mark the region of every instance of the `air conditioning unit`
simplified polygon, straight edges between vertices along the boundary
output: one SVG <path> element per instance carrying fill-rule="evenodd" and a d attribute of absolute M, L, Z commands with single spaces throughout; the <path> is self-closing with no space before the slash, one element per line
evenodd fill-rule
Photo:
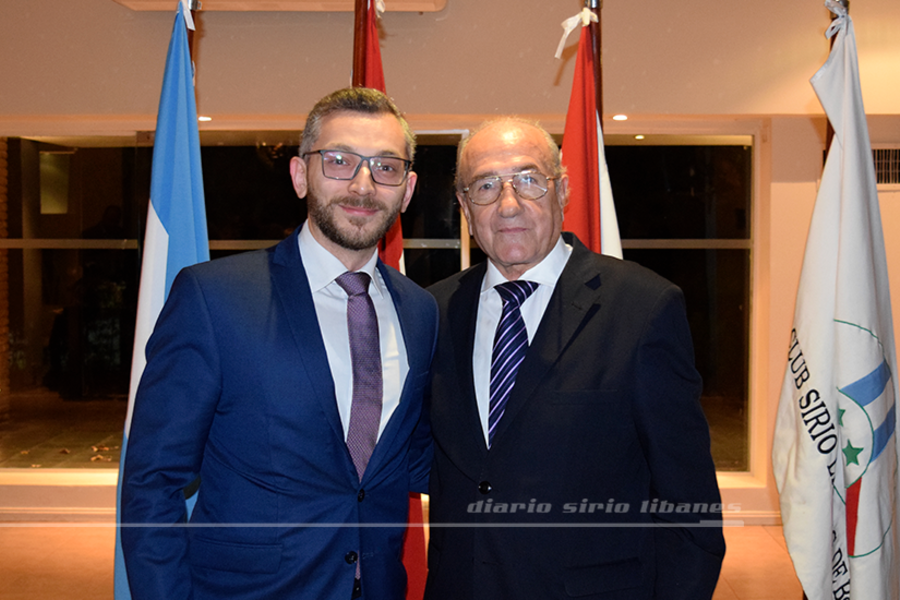
<path fill-rule="evenodd" d="M 873 149 L 873 156 L 875 165 L 876 179 L 879 189 L 900 189 L 900 147 L 877 147 Z"/>

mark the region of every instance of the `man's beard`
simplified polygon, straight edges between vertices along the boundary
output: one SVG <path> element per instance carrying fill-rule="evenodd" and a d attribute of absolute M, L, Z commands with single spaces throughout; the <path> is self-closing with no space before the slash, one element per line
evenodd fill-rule
<path fill-rule="evenodd" d="M 329 200 L 322 200 L 310 189 L 307 195 L 307 200 L 309 217 L 313 220 L 320 231 L 331 241 L 341 247 L 354 251 L 363 250 L 375 247 L 380 239 L 386 234 L 393 224 L 400 212 L 401 202 L 385 212 L 385 207 L 370 197 L 359 198 L 341 197 L 336 197 Z M 354 217 L 348 217 L 351 226 L 345 230 L 340 229 L 335 218 L 335 212 L 340 205 L 380 211 L 372 218 Z M 368 232 L 362 229 L 372 219 L 378 219 L 380 215 L 381 221 L 374 224 L 375 228 Z"/>

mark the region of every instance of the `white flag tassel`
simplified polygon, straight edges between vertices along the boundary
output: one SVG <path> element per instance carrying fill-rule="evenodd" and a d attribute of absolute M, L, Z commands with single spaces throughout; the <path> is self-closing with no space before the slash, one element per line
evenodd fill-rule
<path fill-rule="evenodd" d="M 384 0 L 374 0 L 374 4 L 376 12 L 376 15 L 379 19 L 384 14 L 386 10 Z"/>
<path fill-rule="evenodd" d="M 853 22 L 844 7 L 830 0 L 825 5 L 837 15 L 826 35 L 835 39 L 829 59 L 810 80 L 835 132 L 819 188 L 806 246 L 773 445 L 774 473 L 779 492 L 785 538 L 799 580 L 808 599 L 894 600 L 900 597 L 900 565 L 898 561 L 897 471 L 898 459 L 896 402 L 898 390 L 888 277 L 873 160 L 860 87 Z"/>
<path fill-rule="evenodd" d="M 555 56 L 557 59 L 561 58 L 562 53 L 569 35 L 580 25 L 584 27 L 588 26 L 591 22 L 599 22 L 598 16 L 592 11 L 585 6 L 580 13 L 563 21 L 562 25 L 564 32 L 558 46 Z"/>
<path fill-rule="evenodd" d="M 186 26 L 190 31 L 195 31 L 195 26 L 193 18 L 191 13 L 190 2 L 189 0 L 180 0 L 183 15 L 185 20 Z"/>
<path fill-rule="evenodd" d="M 832 13 L 836 15 L 836 20 L 848 16 L 848 10 L 844 5 L 836 0 L 825 0 L 825 5 Z M 826 33 L 826 37 L 830 39 L 836 30 L 834 22 Z"/>

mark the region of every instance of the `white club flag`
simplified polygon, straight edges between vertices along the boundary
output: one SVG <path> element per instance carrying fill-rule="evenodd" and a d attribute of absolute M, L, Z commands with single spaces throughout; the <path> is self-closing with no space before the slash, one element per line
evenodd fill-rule
<path fill-rule="evenodd" d="M 872 155 L 860 88 L 853 24 L 845 8 L 830 0 L 826 4 L 837 16 L 826 34 L 835 39 L 830 56 L 811 81 L 835 133 L 822 176 L 805 251 L 786 370 L 776 424 L 773 459 L 786 541 L 799 579 L 809 600 L 886 600 L 899 598 L 896 504 L 897 492 L 896 363 L 887 269 Z"/>

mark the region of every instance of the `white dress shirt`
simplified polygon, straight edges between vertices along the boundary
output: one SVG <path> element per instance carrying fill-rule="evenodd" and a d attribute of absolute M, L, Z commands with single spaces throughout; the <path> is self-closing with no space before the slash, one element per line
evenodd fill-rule
<path fill-rule="evenodd" d="M 482 284 L 477 317 L 473 356 L 473 374 L 476 398 L 486 443 L 489 447 L 488 420 L 490 409 L 490 374 L 494 337 L 502 312 L 502 301 L 499 294 L 493 287 L 508 281 L 489 260 Z M 560 276 L 572 252 L 572 247 L 564 242 L 561 235 L 556 244 L 549 254 L 539 263 L 522 274 L 518 280 L 539 283 L 538 288 L 522 303 L 520 310 L 527 330 L 529 345 L 533 339 Z"/>
<path fill-rule="evenodd" d="M 347 318 L 347 293 L 335 282 L 336 278 L 346 272 L 347 268 L 315 239 L 309 230 L 307 221 L 303 226 L 298 237 L 300 253 L 307 276 L 333 380 L 338 410 L 340 414 L 345 440 L 348 431 L 352 402 L 352 367 Z M 377 267 L 377 252 L 373 252 L 372 257 L 360 271 L 369 274 L 371 278 L 369 293 L 375 307 L 378 323 L 383 375 L 383 400 L 379 438 L 399 402 L 401 393 L 409 368 L 408 361 L 397 312 L 387 287 Z"/>

